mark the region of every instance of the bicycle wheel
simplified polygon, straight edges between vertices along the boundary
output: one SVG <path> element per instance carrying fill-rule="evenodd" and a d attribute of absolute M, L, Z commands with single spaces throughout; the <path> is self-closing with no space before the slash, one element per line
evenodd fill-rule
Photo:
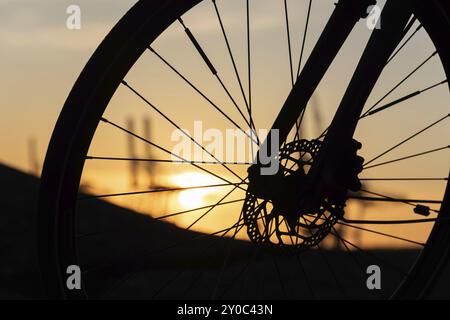
<path fill-rule="evenodd" d="M 127 298 L 227 298 L 416 298 L 425 297 L 447 256 L 449 235 L 448 142 L 448 82 L 450 46 L 446 38 L 450 30 L 449 5 L 443 1 L 387 1 L 381 14 L 381 29 L 370 30 L 364 20 L 373 1 L 305 2 L 246 1 L 238 2 L 160 0 L 138 2 L 106 37 L 81 74 L 64 105 L 49 146 L 42 176 L 39 215 L 39 245 L 41 269 L 48 295 L 53 298 Z M 252 163 L 266 141 L 275 142 L 261 128 L 278 130 L 280 141 L 279 152 L 274 156 L 278 169 L 274 175 L 248 177 L 254 171 Z M 339 197 L 311 194 L 329 159 L 336 159 Z M 132 113 L 141 117 L 149 111 L 158 131 L 156 141 L 120 120 Z M 137 164 L 157 163 L 149 169 L 153 180 L 149 189 L 135 181 L 129 186 L 124 182 L 130 169 L 136 174 Z M 219 150 L 221 138 L 232 139 L 239 134 L 245 140 L 244 151 L 237 159 Z M 83 271 L 83 290 L 71 290 L 66 286 L 67 266 L 78 265 Z M 369 291 L 367 266 L 381 266 L 384 287 Z M 330 125 L 320 125 L 319 107 L 314 98 L 325 91 L 328 105 L 337 106 L 321 111 Z M 355 168 L 357 143 L 350 143 L 351 138 L 361 142 L 364 161 L 362 175 Z M 147 149 L 145 157 L 136 156 L 136 142 Z M 150 216 L 150 218 L 114 207 L 110 202 Z M 121 142 L 129 141 L 130 153 L 124 157 Z M 307 132 L 308 119 L 317 121 Z M 297 42 L 293 42 L 295 28 L 298 32 Z"/>

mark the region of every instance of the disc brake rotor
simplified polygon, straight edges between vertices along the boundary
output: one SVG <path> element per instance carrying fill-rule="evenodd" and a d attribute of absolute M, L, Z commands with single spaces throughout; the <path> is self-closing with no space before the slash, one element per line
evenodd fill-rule
<path fill-rule="evenodd" d="M 279 152 L 280 175 L 282 175 L 284 189 L 279 192 L 282 196 L 272 200 L 259 198 L 248 189 L 243 208 L 243 216 L 249 238 L 253 242 L 259 244 L 266 244 L 278 246 L 285 245 L 293 246 L 299 249 L 307 249 L 318 245 L 330 232 L 338 220 L 338 216 L 343 212 L 343 205 L 333 204 L 328 199 L 324 199 L 314 206 L 303 204 L 308 202 L 306 189 L 308 189 L 306 177 L 309 170 L 319 152 L 322 142 L 318 140 L 296 140 L 283 146 Z"/>

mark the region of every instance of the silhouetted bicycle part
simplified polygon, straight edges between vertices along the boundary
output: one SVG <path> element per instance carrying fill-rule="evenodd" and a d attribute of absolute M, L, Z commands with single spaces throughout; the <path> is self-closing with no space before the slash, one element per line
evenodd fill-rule
<path fill-rule="evenodd" d="M 282 170 L 279 176 L 265 177 L 258 174 L 261 164 L 226 163 L 209 152 L 212 161 L 197 161 L 178 156 L 177 161 L 215 178 L 230 189 L 215 203 L 177 212 L 153 215 L 157 221 L 205 210 L 185 226 L 186 234 L 180 234 L 181 243 L 145 243 L 140 251 L 133 247 L 125 265 L 105 260 L 95 266 L 82 264 L 100 242 L 91 241 L 78 231 L 80 201 L 179 191 L 180 188 L 162 188 L 144 191 L 133 191 L 83 197 L 78 195 L 80 182 L 87 160 L 108 162 L 147 161 L 170 163 L 170 159 L 128 159 L 123 157 L 90 155 L 89 151 L 100 124 L 123 133 L 151 146 L 166 156 L 174 156 L 160 141 L 150 141 L 129 130 L 105 113 L 119 87 L 124 88 L 174 128 L 180 129 L 179 121 L 146 97 L 134 82 L 125 79 L 147 52 L 204 101 L 224 123 L 245 133 L 248 140 L 262 149 L 270 150 L 270 134 L 266 140 L 254 134 L 259 125 L 255 98 L 255 72 L 252 36 L 252 10 L 261 6 L 263 2 L 244 1 L 243 28 L 240 33 L 246 48 L 246 67 L 241 70 L 221 8 L 226 3 L 203 1 L 139 1 L 115 27 L 96 51 L 76 83 L 63 109 L 50 142 L 42 177 L 39 218 L 39 242 L 41 269 L 48 295 L 53 298 L 95 298 L 112 292 L 146 270 L 152 270 L 150 297 L 162 296 L 178 282 L 185 286 L 184 294 L 190 294 L 215 258 L 222 263 L 213 287 L 206 290 L 215 298 L 224 297 L 244 275 L 253 274 L 250 268 L 259 268 L 262 255 L 269 261 L 262 264 L 262 269 L 276 278 L 282 295 L 297 297 L 299 284 L 285 283 L 283 269 L 295 267 L 300 281 L 314 299 L 328 292 L 317 292 L 313 284 L 319 275 L 330 283 L 328 289 L 338 297 L 360 297 L 360 292 L 350 282 L 365 286 L 364 258 L 397 272 L 398 281 L 385 291 L 372 293 L 371 297 L 418 298 L 426 295 L 447 257 L 450 237 L 449 220 L 449 188 L 442 187 L 441 199 L 400 197 L 387 191 L 358 190 L 360 181 L 406 182 L 448 182 L 448 163 L 440 172 L 442 176 L 395 176 L 359 177 L 359 160 L 354 143 L 355 131 L 366 117 L 384 114 L 389 119 L 388 110 L 423 93 L 448 83 L 447 80 L 426 84 L 419 90 L 386 104 L 386 99 L 421 68 L 438 54 L 447 78 L 450 70 L 450 45 L 447 40 L 450 29 L 450 8 L 446 1 L 387 1 L 381 17 L 382 28 L 373 31 L 330 125 L 318 139 L 307 141 L 297 135 L 309 102 L 360 20 L 367 16 L 367 8 L 376 1 L 339 1 L 306 60 L 305 46 L 315 3 L 309 0 L 301 44 L 298 78 L 295 73 L 288 4 L 284 2 L 283 17 L 285 24 L 290 82 L 289 94 L 270 128 L 279 130 L 282 144 L 281 153 L 273 156 L 279 158 Z M 208 77 L 213 77 L 233 106 L 225 110 L 157 48 L 156 41 L 177 24 L 179 34 L 184 34 L 193 54 L 205 64 Z M 409 73 L 383 97 L 365 111 L 369 97 L 383 72 L 396 62 L 400 53 L 421 29 L 426 31 L 435 47 L 429 57 Z M 224 42 L 224 55 L 231 63 L 231 74 L 236 81 L 241 99 L 237 101 L 214 60 L 189 26 L 189 15 L 208 3 L 211 7 L 210 17 L 217 19 L 220 39 Z M 334 225 L 340 225 L 421 248 L 420 256 L 405 269 L 340 235 Z M 378 160 L 408 142 L 449 121 L 448 109 L 433 120 L 386 150 L 379 151 L 377 145 L 361 139 L 362 150 L 372 149 L 362 169 L 396 163 L 449 149 L 445 137 L 435 137 L 432 141 L 446 146 L 415 153 L 384 162 Z M 349 201 L 358 201 L 397 204 L 410 213 L 409 218 L 392 218 L 388 211 L 379 214 L 380 219 L 355 220 L 348 216 L 346 206 Z M 229 227 L 203 234 L 192 231 L 213 211 L 241 202 L 245 205 L 236 222 Z M 424 242 L 376 228 L 381 225 L 414 226 L 433 223 Z M 206 239 L 206 246 L 189 258 L 198 261 L 187 263 L 160 254 Z M 74 264 L 81 265 L 86 277 L 82 291 L 68 291 L 65 285 L 66 267 Z M 335 263 L 344 252 L 360 273 L 358 279 L 343 279 L 346 266 Z M 245 227 L 256 245 L 256 251 L 248 255 L 247 248 L 252 246 L 236 239 Z M 240 269 L 225 290 L 220 287 L 232 263 Z M 330 237 L 341 243 L 343 253 L 327 251 L 325 240 Z M 112 268 L 115 282 L 102 287 L 99 278 Z M 114 237 L 126 237 L 130 230 L 107 230 Z M 160 265 L 160 261 L 169 261 L 183 270 L 173 273 L 170 265 Z M 191 141 L 208 154 L 208 149 L 186 133 Z M 218 184 L 190 187 L 185 189 L 219 188 Z M 161 279 L 156 271 L 167 270 L 166 280 Z M 231 195 L 244 192 L 243 198 L 230 200 Z M 250 170 L 250 176 L 232 166 Z M 276 243 L 276 249 L 264 246 L 268 243 Z M 309 259 L 304 251 L 319 258 Z M 207 163 L 222 171 L 206 168 Z M 241 255 L 248 256 L 243 265 Z M 181 232 L 173 227 L 173 234 Z M 233 255 L 233 248 L 241 253 Z M 181 251 L 172 251 L 175 257 Z M 269 285 L 267 291 L 275 291 Z"/>

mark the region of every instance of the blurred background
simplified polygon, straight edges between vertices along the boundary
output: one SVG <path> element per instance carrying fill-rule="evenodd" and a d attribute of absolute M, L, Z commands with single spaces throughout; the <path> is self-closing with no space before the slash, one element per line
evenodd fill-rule
<path fill-rule="evenodd" d="M 1 53 L 0 70 L 0 106 L 1 110 L 0 123 L 0 161 L 4 163 L 37 175 L 39 174 L 50 136 L 62 106 L 70 90 L 85 64 L 99 44 L 111 29 L 136 1 L 118 0 L 77 1 L 31 0 L 20 0 L 16 1 L 0 0 L 0 49 Z M 81 8 L 82 25 L 80 30 L 70 30 L 65 26 L 69 15 L 66 11 L 69 6 L 76 4 Z"/>
<path fill-rule="evenodd" d="M 23 274 L 36 279 L 35 257 L 34 219 L 39 177 L 50 137 L 60 111 L 74 83 L 91 55 L 111 29 L 136 1 L 126 0 L 67 1 L 63 0 L 0 0 L 0 176 L 5 206 L 0 223 L 3 238 L 0 250 L 0 289 L 6 288 L 0 297 L 40 296 L 38 291 L 29 290 L 25 280 L 19 293 L 12 293 Z M 258 129 L 268 129 L 291 88 L 288 55 L 282 2 L 260 1 L 253 14 L 253 64 L 254 90 L 255 120 Z M 108 162 L 99 160 L 86 162 L 81 184 L 81 192 L 97 195 L 106 195 L 160 188 L 183 188 L 217 184 L 221 181 L 188 166 L 169 163 Z M 153 55 L 145 53 L 128 74 L 127 81 L 178 121 L 181 127 L 193 132 L 195 121 L 201 120 L 204 130 L 217 129 L 223 132 L 231 125 L 219 119 L 212 109 Z M 356 138 L 363 143 L 362 156 L 371 159 L 390 146 L 448 113 L 448 87 L 444 85 L 414 99 L 388 112 L 388 117 L 376 116 L 358 126 Z M 330 122 L 371 32 L 361 20 L 322 83 L 310 103 L 301 132 L 304 138 L 313 139 L 320 135 Z M 141 213 L 148 217 L 158 218 L 167 213 L 189 210 L 216 203 L 228 189 L 229 187 L 182 191 L 170 194 L 142 194 L 118 197 L 103 197 L 106 203 L 93 203 L 105 211 L 84 231 L 97 233 L 102 223 L 108 219 L 107 211 L 127 209 L 126 214 Z M 234 118 L 240 117 L 221 88 L 211 81 L 204 64 L 178 24 L 173 24 L 152 46 L 193 80 Z M 178 143 L 172 139 L 173 128 L 121 85 L 104 114 L 107 118 L 150 140 L 154 140 L 170 150 Z M 223 79 L 235 97 L 239 92 L 210 2 L 204 2 L 183 18 L 210 56 Z M 101 123 L 91 146 L 89 156 L 169 159 L 167 155 Z M 369 105 L 373 104 L 435 50 L 423 28 L 383 74 L 370 99 Z M 399 177 L 448 177 L 449 149 L 425 158 L 417 158 L 371 169 L 362 178 Z M 398 197 L 439 199 L 443 193 L 446 181 L 435 182 L 366 182 L 365 187 L 373 191 Z M 234 0 L 220 3 L 239 69 L 245 70 L 247 49 L 241 35 L 245 25 L 243 1 Z M 404 261 L 409 263 L 418 253 L 416 245 L 341 226 L 340 231 L 354 243 L 367 249 L 403 249 Z M 435 57 L 387 99 L 386 103 L 442 81 L 445 77 L 439 59 Z M 383 160 L 390 160 L 435 148 L 448 146 L 449 126 L 441 124 Z M 305 51 L 304 63 L 334 7 L 334 1 L 315 1 Z M 298 59 L 306 14 L 307 1 L 290 1 L 291 36 L 295 70 Z M 348 217 L 359 219 L 391 210 L 391 217 L 411 217 L 400 205 L 355 202 L 349 203 Z M 196 225 L 195 231 L 209 233 L 228 226 L 239 217 L 242 202 L 225 208 L 219 208 L 213 217 Z M 391 233 L 420 242 L 426 240 L 431 226 L 395 227 L 389 225 L 373 227 L 379 232 Z M 81 9 L 81 30 L 69 30 L 65 24 L 69 16 L 66 9 L 75 4 Z M 190 215 L 166 220 L 172 225 L 185 228 L 204 213 L 197 211 Z M 336 239 L 328 239 L 324 245 L 331 250 L 344 250 Z M 217 174 L 231 180 L 233 176 L 216 166 L 212 170 Z M 237 200 L 246 196 L 242 191 L 233 194 L 228 200 Z M 247 167 L 237 166 L 235 171 L 244 176 Z M 249 240 L 244 231 L 237 239 Z M 93 211 L 88 203 L 85 212 Z M 194 147 L 193 154 L 200 151 Z"/>

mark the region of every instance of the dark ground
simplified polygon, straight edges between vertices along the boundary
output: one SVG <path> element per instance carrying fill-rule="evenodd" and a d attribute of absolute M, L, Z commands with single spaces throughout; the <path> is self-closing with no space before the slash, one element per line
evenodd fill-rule
<path fill-rule="evenodd" d="M 349 297 L 363 299 L 384 297 L 389 295 L 401 279 L 401 271 L 392 269 L 393 265 L 405 271 L 417 255 L 416 251 L 410 250 L 355 252 L 350 256 L 345 250 L 325 251 L 311 250 L 298 257 L 283 250 L 277 251 L 257 250 L 247 242 L 219 239 L 181 230 L 174 226 L 98 200 L 89 200 L 81 203 L 78 231 L 81 235 L 79 245 L 83 270 L 88 272 L 84 275 L 85 285 L 94 297 L 101 293 L 102 297 L 127 299 L 172 298 L 230 298 L 234 299 L 249 298 L 257 299 L 272 298 L 312 298 L 313 294 L 318 298 L 328 299 Z M 35 230 L 37 195 L 39 184 L 38 179 L 0 164 L 0 299 L 34 299 L 43 297 L 36 255 L 36 239 Z M 369 264 L 378 264 L 382 269 L 382 291 L 375 293 L 366 289 L 366 275 L 363 271 Z M 432 298 L 450 298 L 450 291 L 447 287 L 450 282 L 449 271 L 438 282 Z M 161 244 L 168 244 L 171 248 L 167 250 L 161 250 Z M 334 274 L 327 267 L 332 266 Z M 193 237 L 198 240 L 188 242 Z M 222 267 L 226 258 L 226 268 Z M 381 257 L 383 261 L 373 258 Z"/>

